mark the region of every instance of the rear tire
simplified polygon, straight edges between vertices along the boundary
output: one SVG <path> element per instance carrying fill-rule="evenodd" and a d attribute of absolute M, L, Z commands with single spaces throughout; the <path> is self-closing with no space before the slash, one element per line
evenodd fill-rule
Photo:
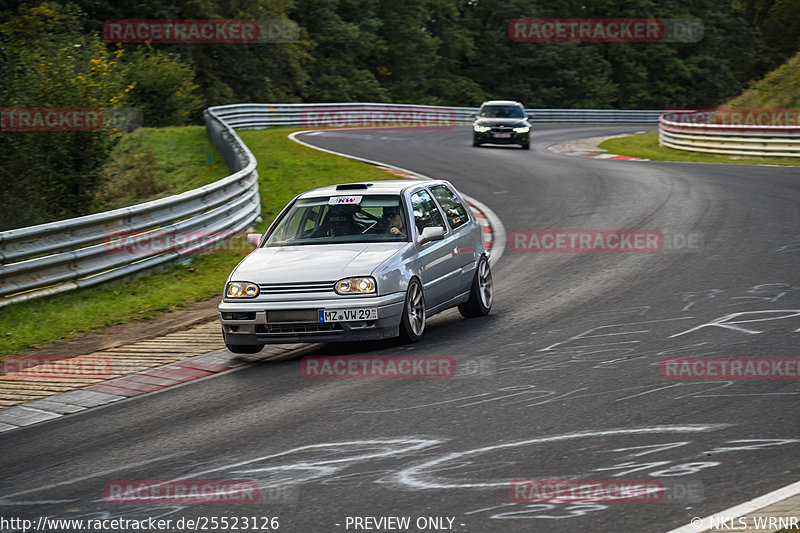
<path fill-rule="evenodd" d="M 470 318 L 488 315 L 491 309 L 493 298 L 493 290 L 492 277 L 489 263 L 485 256 L 481 256 L 478 262 L 474 279 L 471 287 L 469 299 L 466 303 L 458 305 L 458 309 L 464 318 Z"/>
<path fill-rule="evenodd" d="M 412 278 L 408 288 L 400 324 L 400 338 L 407 343 L 413 343 L 420 340 L 424 331 L 426 322 L 426 314 L 424 298 L 422 287 L 418 280 Z"/>
<path fill-rule="evenodd" d="M 226 348 L 231 352 L 237 354 L 254 354 L 258 353 L 263 349 L 263 345 L 234 345 L 226 343 Z"/>

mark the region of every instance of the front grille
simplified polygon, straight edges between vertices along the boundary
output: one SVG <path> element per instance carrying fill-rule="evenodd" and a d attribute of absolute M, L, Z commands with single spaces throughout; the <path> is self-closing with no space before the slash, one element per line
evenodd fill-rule
<path fill-rule="evenodd" d="M 317 292 L 334 292 L 334 285 L 335 281 L 320 281 L 316 282 L 288 283 L 263 284 L 259 284 L 261 294 L 297 294 Z"/>
<path fill-rule="evenodd" d="M 514 128 L 508 127 L 498 126 L 500 127 L 492 127 L 491 131 L 493 132 L 500 133 L 512 133 Z"/>
<path fill-rule="evenodd" d="M 281 323 L 277 324 L 265 324 L 256 326 L 256 334 L 300 334 L 329 333 L 338 333 L 343 331 L 341 324 L 335 323 Z"/>
<path fill-rule="evenodd" d="M 318 322 L 318 310 L 278 310 L 276 311 L 267 311 L 266 319 L 267 323 L 290 323 L 292 322 L 299 323 Z"/>

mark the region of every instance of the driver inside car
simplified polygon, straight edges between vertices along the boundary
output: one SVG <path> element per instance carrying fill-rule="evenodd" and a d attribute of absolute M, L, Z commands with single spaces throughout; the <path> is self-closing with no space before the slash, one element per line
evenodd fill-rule
<path fill-rule="evenodd" d="M 384 231 L 391 234 L 399 235 L 404 233 L 404 224 L 402 212 L 399 206 L 392 207 L 386 207 L 383 209 Z"/>

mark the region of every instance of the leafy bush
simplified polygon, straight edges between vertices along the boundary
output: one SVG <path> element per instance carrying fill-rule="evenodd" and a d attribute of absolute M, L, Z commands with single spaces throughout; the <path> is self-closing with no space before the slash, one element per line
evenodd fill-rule
<path fill-rule="evenodd" d="M 13 17 L 6 13 L 0 20 L 0 41 L 4 47 L 0 57 L 3 82 L 0 86 L 0 101 L 4 107 L 85 108 L 115 109 L 124 105 L 129 88 L 124 82 L 120 61 L 122 50 L 109 50 L 98 36 L 80 34 L 81 16 L 76 6 L 44 3 L 36 7 L 21 7 Z M 32 132 L 0 131 L 0 202 L 4 207 L 0 214 L 0 230 L 77 216 L 87 213 L 100 178 L 99 169 L 116 140 L 112 131 L 38 131 Z"/>
<path fill-rule="evenodd" d="M 203 106 L 203 101 L 197 93 L 198 85 L 192 81 L 195 74 L 193 69 L 180 61 L 179 57 L 148 49 L 135 50 L 128 58 L 125 67 L 125 79 L 132 87 L 127 99 L 130 106 L 142 112 L 145 126 L 154 127 L 185 125 L 191 115 L 198 112 Z"/>

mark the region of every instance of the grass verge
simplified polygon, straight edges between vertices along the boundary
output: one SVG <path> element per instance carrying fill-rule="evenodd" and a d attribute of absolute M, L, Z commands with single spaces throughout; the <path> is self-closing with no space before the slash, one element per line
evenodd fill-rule
<path fill-rule="evenodd" d="M 164 197 L 186 191 L 211 183 L 228 175 L 228 169 L 222 156 L 211 145 L 203 127 L 169 127 L 160 129 L 141 128 L 121 138 L 103 168 L 103 183 L 93 202 L 93 212 L 110 210 Z"/>
<path fill-rule="evenodd" d="M 656 160 L 671 161 L 703 162 L 708 163 L 765 164 L 788 166 L 800 166 L 800 158 L 778 157 L 738 157 L 724 156 L 695 152 L 691 152 L 664 147 L 658 145 L 658 132 L 651 132 L 647 133 L 632 135 L 610 139 L 600 143 L 599 147 L 613 154 Z"/>
<path fill-rule="evenodd" d="M 193 256 L 190 263 L 168 265 L 153 273 L 41 299 L 9 305 L 0 309 L 0 354 L 11 355 L 97 330 L 107 326 L 153 316 L 181 308 L 187 304 L 220 295 L 225 279 L 244 254 L 210 254 Z M 238 132 L 240 136 L 257 158 L 263 221 L 255 229 L 264 231 L 280 211 L 296 194 L 315 187 L 351 181 L 392 179 L 393 176 L 370 165 L 311 149 L 289 140 L 287 136 L 294 128 Z M 170 151 L 185 157 L 185 150 L 194 150 L 195 159 L 206 157 L 211 145 L 182 144 L 185 140 L 194 138 L 197 130 L 206 135 L 203 127 L 174 128 L 176 135 L 162 138 L 160 142 L 171 144 Z M 151 130 L 144 135 L 162 136 L 164 130 Z M 163 165 L 164 154 L 157 156 Z"/>

